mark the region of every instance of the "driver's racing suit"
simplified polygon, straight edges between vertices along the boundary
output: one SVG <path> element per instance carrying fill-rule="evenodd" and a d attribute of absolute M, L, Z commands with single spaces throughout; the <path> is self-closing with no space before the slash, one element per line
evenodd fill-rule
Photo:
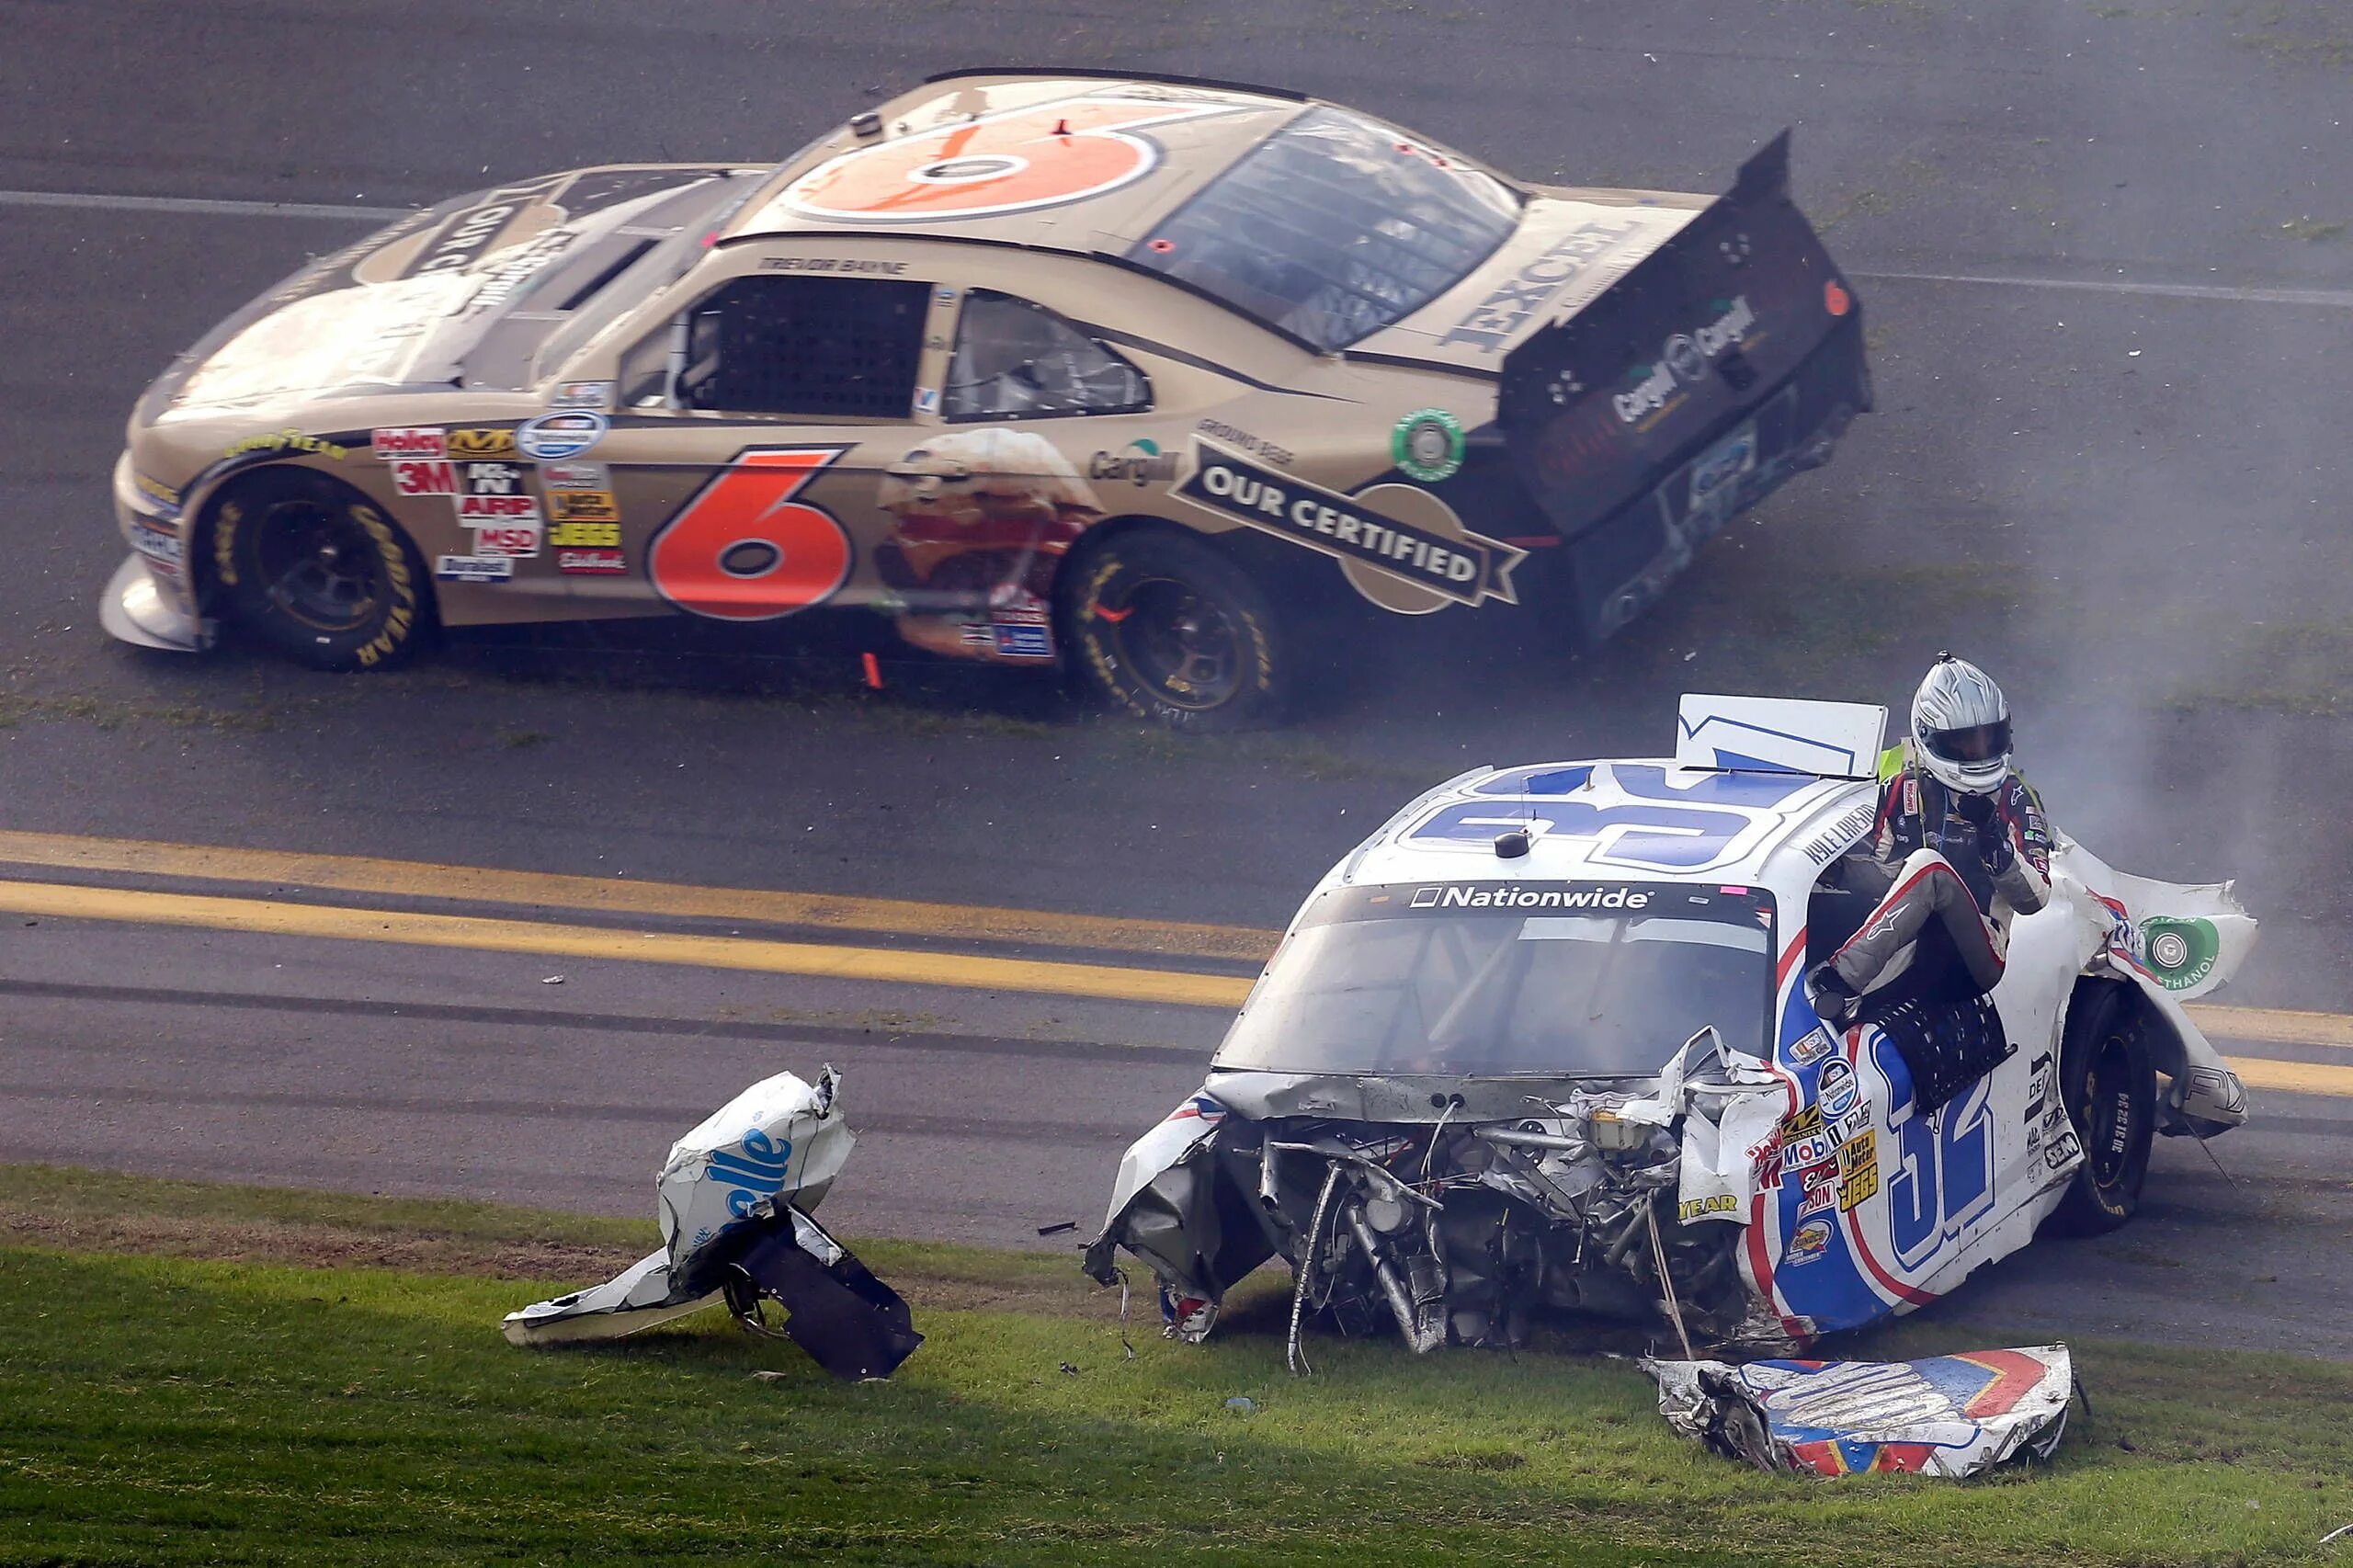
<path fill-rule="evenodd" d="M 1844 882 L 1858 892 L 1880 892 L 1881 899 L 1856 932 L 1824 964 L 1852 994 L 1866 994 L 1887 980 L 1932 919 L 1941 922 L 1972 983 L 1981 994 L 1991 992 L 2003 974 L 2010 918 L 2040 910 L 2049 900 L 2050 833 L 2038 797 L 2014 770 L 1991 796 L 1954 792 L 1909 759 L 1883 787 L 1867 853 L 1851 853 L 1840 862 Z"/>

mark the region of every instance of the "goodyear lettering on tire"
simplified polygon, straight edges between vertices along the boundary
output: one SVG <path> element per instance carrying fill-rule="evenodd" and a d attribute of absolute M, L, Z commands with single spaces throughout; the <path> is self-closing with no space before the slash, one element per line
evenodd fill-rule
<path fill-rule="evenodd" d="M 417 606 L 415 581 L 399 539 L 381 514 L 369 506 L 355 506 L 350 513 L 374 543 L 384 562 L 392 598 L 384 624 L 376 636 L 357 649 L 355 655 L 362 666 L 372 666 L 399 649 L 411 635 L 415 622 Z"/>
<path fill-rule="evenodd" d="M 213 532 L 213 558 L 217 579 L 224 586 L 236 586 L 239 581 L 234 557 L 235 532 L 243 519 L 243 507 L 238 502 L 229 502 L 220 507 Z"/>

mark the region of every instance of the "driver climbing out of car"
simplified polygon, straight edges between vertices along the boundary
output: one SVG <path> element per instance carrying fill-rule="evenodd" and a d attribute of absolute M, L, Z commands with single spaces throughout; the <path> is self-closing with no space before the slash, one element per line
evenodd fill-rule
<path fill-rule="evenodd" d="M 1909 974 L 1915 983 L 1899 987 L 1906 996 L 1920 995 L 1940 977 L 1921 973 L 1918 943 L 1940 931 L 1954 961 L 1940 967 L 1963 975 L 1977 997 L 1990 993 L 2003 974 L 2010 918 L 2041 909 L 2049 899 L 2050 835 L 2039 798 L 2011 767 L 2011 731 L 2006 700 L 1998 686 L 1979 667 L 1944 653 L 1915 692 L 1902 765 L 1882 787 L 1872 835 L 1836 864 L 1836 874 L 1850 891 L 1878 894 L 1878 902 L 1847 942 L 1809 971 L 1806 983 L 1818 1017 L 1840 1030 L 1856 1020 L 1865 997 Z"/>

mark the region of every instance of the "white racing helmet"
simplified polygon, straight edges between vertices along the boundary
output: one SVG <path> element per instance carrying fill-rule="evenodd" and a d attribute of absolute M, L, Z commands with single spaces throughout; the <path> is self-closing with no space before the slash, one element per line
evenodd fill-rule
<path fill-rule="evenodd" d="M 2008 771 L 2012 752 L 2010 722 L 2006 700 L 2000 688 L 1979 666 L 1944 652 L 1922 681 L 1914 699 L 1911 720 L 1913 740 L 1921 763 L 1933 777 L 1955 791 L 1989 795 L 1998 790 Z"/>

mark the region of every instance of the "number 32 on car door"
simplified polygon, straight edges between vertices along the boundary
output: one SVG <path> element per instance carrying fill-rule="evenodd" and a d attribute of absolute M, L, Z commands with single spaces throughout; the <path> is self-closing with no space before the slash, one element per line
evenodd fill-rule
<path fill-rule="evenodd" d="M 1894 1129 L 1898 1154 L 1886 1184 L 1890 1240 L 1897 1260 L 1906 1272 L 1917 1275 L 1940 1259 L 1940 1253 L 1993 1207 L 1995 1157 L 1990 1078 L 1983 1079 L 1936 1116 L 1910 1115 Z"/>
<path fill-rule="evenodd" d="M 830 512 L 796 497 L 848 447 L 746 448 L 698 492 L 655 534 L 648 552 L 648 576 L 664 599 L 691 614 L 736 621 L 774 619 L 823 604 L 839 591 L 850 574 L 855 554 L 847 532 Z"/>

